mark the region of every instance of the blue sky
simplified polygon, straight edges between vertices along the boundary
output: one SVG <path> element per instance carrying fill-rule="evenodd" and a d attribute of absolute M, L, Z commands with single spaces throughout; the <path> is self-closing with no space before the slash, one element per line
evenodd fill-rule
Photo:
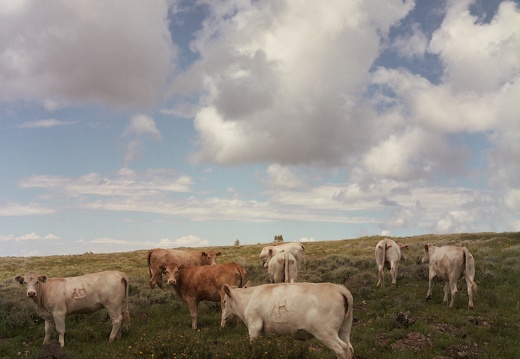
<path fill-rule="evenodd" d="M 286 241 L 314 241 L 353 238 L 368 235 L 406 236 L 435 233 L 520 231 L 520 3 L 516 1 L 320 1 L 180 0 L 160 1 L 61 1 L 1 0 L 0 15 L 0 257 L 132 251 L 157 247 L 198 247 L 269 242 L 280 233 Z"/>

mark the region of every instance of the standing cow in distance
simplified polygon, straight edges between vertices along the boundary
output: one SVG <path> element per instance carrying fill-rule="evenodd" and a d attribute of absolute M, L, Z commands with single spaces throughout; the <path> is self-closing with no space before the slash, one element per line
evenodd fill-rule
<path fill-rule="evenodd" d="M 49 278 L 45 275 L 40 275 L 30 270 L 23 276 L 17 275 L 14 279 L 21 284 L 27 284 L 27 296 L 34 302 L 37 312 L 45 321 L 45 335 L 43 344 L 49 343 L 51 334 L 54 326 L 58 333 L 60 346 L 64 347 L 65 321 L 66 316 L 73 314 L 81 314 L 94 312 L 104 307 L 107 311 L 112 323 L 112 329 L 108 341 L 113 341 L 121 337 L 123 320 L 126 328 L 130 320 L 128 305 L 128 298 L 129 282 L 126 274 L 118 271 L 107 271 L 66 278 Z"/>
<path fill-rule="evenodd" d="M 280 283 L 278 284 L 267 284 L 254 287 L 234 288 L 228 285 L 224 285 L 224 295 L 221 327 L 230 318 L 237 316 L 246 324 L 251 340 L 262 335 L 269 334 L 292 335 L 299 339 L 305 339 L 314 337 L 335 352 L 337 358 L 352 358 L 354 350 L 350 341 L 350 337 L 353 319 L 353 298 L 349 290 L 345 286 L 329 283 Z"/>
<path fill-rule="evenodd" d="M 269 279 L 271 283 L 293 283 L 296 281 L 298 273 L 298 268 L 296 258 L 290 253 L 285 252 L 281 252 L 276 254 L 272 249 L 269 249 L 269 254 L 267 259 L 268 273 Z"/>
<path fill-rule="evenodd" d="M 404 251 L 408 246 L 401 243 L 397 243 L 389 238 L 385 238 L 377 243 L 375 247 L 375 256 L 378 273 L 378 279 L 377 286 L 384 286 L 384 268 L 389 269 L 391 276 L 391 284 L 396 285 L 397 271 L 401 259 L 405 261 Z"/>
<path fill-rule="evenodd" d="M 285 252 L 292 254 L 296 259 L 299 263 L 304 257 L 304 253 L 305 247 L 300 243 L 283 243 L 285 244 L 273 245 L 266 246 L 261 250 L 260 257 L 261 263 L 264 268 L 266 268 L 269 266 L 267 264 L 270 253 L 269 251 L 272 250 L 274 254 Z"/>
<path fill-rule="evenodd" d="M 449 307 L 453 307 L 455 303 L 455 298 L 458 291 L 457 284 L 458 281 L 463 275 L 466 281 L 469 300 L 468 307 L 470 309 L 474 308 L 473 297 L 477 292 L 477 286 L 474 281 L 475 269 L 475 265 L 473 256 L 466 247 L 448 246 L 437 247 L 427 243 L 424 247 L 424 256 L 422 260 L 423 263 L 429 263 L 429 285 L 426 300 L 431 299 L 433 278 L 437 278 L 445 283 L 444 288 L 444 296 L 443 303 L 447 303 L 450 290 L 451 288 L 451 299 Z"/>
<path fill-rule="evenodd" d="M 194 251 L 174 250 L 157 248 L 149 250 L 147 256 L 147 263 L 151 278 L 149 282 L 150 288 L 153 290 L 156 284 L 163 290 L 162 277 L 162 271 L 160 267 L 172 262 L 179 265 L 183 264 L 187 266 L 216 265 L 216 257 L 221 255 L 221 252 L 209 251 Z"/>
<path fill-rule="evenodd" d="M 241 287 L 245 284 L 247 279 L 245 270 L 238 264 L 232 262 L 210 266 L 190 266 L 178 265 L 175 263 L 169 263 L 161 268 L 163 272 L 167 277 L 168 282 L 175 290 L 180 299 L 185 302 L 188 306 L 192 320 L 192 329 L 197 329 L 198 302 L 205 300 L 215 302 L 221 302 L 221 308 L 223 308 L 222 300 L 224 296 L 223 288 L 224 284 Z"/>

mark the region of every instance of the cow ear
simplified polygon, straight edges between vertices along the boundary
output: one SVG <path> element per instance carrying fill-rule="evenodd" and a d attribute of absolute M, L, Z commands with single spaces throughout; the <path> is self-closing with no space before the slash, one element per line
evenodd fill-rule
<path fill-rule="evenodd" d="M 163 274 L 165 273 L 166 269 L 167 268 L 163 265 L 160 265 L 159 268 Z"/>
<path fill-rule="evenodd" d="M 203 257 L 208 257 L 207 253 L 206 252 L 202 252 L 201 255 Z"/>
<path fill-rule="evenodd" d="M 45 283 L 47 281 L 48 277 L 47 275 L 40 275 L 38 278 L 39 281 Z"/>
<path fill-rule="evenodd" d="M 216 256 L 221 256 L 221 252 L 220 251 L 216 253 Z"/>
<path fill-rule="evenodd" d="M 425 251 L 428 252 L 429 248 L 429 244 L 425 244 L 424 247 Z"/>
<path fill-rule="evenodd" d="M 185 268 L 186 266 L 183 264 L 182 264 L 177 268 L 180 270 Z"/>
<path fill-rule="evenodd" d="M 269 253 L 268 251 L 269 255 L 271 255 L 273 254 L 273 250 L 271 249 L 269 249 Z"/>
<path fill-rule="evenodd" d="M 14 280 L 18 282 L 19 284 L 23 284 L 24 280 L 24 277 L 19 275 L 18 275 L 14 277 Z"/>
<path fill-rule="evenodd" d="M 230 288 L 228 284 L 225 284 L 223 288 L 226 295 L 227 293 L 228 297 L 231 297 L 231 292 Z"/>

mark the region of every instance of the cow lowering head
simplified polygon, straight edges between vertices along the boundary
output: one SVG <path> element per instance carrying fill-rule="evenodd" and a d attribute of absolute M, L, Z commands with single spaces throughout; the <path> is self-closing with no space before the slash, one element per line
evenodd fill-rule
<path fill-rule="evenodd" d="M 45 275 L 39 275 L 32 271 L 31 271 L 22 276 L 18 275 L 13 278 L 20 284 L 25 284 L 27 287 L 27 296 L 31 298 L 35 298 L 38 294 L 40 284 L 45 283 L 48 277 Z"/>
<path fill-rule="evenodd" d="M 184 264 L 180 265 L 180 266 L 174 263 L 168 263 L 166 266 L 162 265 L 159 267 L 164 275 L 166 275 L 168 284 L 172 286 L 176 285 L 178 280 L 179 280 L 180 271 L 185 268 Z"/>
<path fill-rule="evenodd" d="M 422 263 L 429 263 L 431 256 L 437 247 L 430 244 L 425 244 L 424 247 L 424 255 L 422 259 Z"/>
<path fill-rule="evenodd" d="M 397 243 L 401 252 L 401 260 L 406 260 L 406 252 L 405 254 L 407 247 L 408 249 L 408 245 L 406 244 L 401 243 Z"/>

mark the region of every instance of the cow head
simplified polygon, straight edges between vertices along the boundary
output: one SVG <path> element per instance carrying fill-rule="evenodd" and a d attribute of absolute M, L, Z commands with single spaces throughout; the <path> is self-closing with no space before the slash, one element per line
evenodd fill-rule
<path fill-rule="evenodd" d="M 180 265 L 180 266 L 174 263 L 170 263 L 165 266 L 166 265 L 161 265 L 159 268 L 161 269 L 162 273 L 166 275 L 168 284 L 172 286 L 176 285 L 179 278 L 180 272 L 181 270 L 185 268 L 184 264 Z"/>
<path fill-rule="evenodd" d="M 399 247 L 401 254 L 401 260 L 406 260 L 406 256 L 405 252 L 409 245 L 401 243 L 397 243 Z"/>
<path fill-rule="evenodd" d="M 437 247 L 434 246 L 430 244 L 425 244 L 424 247 L 424 255 L 422 259 L 422 263 L 429 263 L 431 256 Z"/>
<path fill-rule="evenodd" d="M 221 252 L 207 251 L 209 252 L 201 252 L 201 263 L 204 265 L 215 265 L 217 264 L 216 259 L 216 257 L 221 255 Z"/>
<path fill-rule="evenodd" d="M 34 272 L 30 271 L 23 276 L 18 275 L 13 278 L 20 284 L 25 284 L 27 287 L 27 296 L 31 298 L 37 297 L 39 290 L 40 284 L 45 283 L 48 277 L 45 275 L 39 275 Z"/>

